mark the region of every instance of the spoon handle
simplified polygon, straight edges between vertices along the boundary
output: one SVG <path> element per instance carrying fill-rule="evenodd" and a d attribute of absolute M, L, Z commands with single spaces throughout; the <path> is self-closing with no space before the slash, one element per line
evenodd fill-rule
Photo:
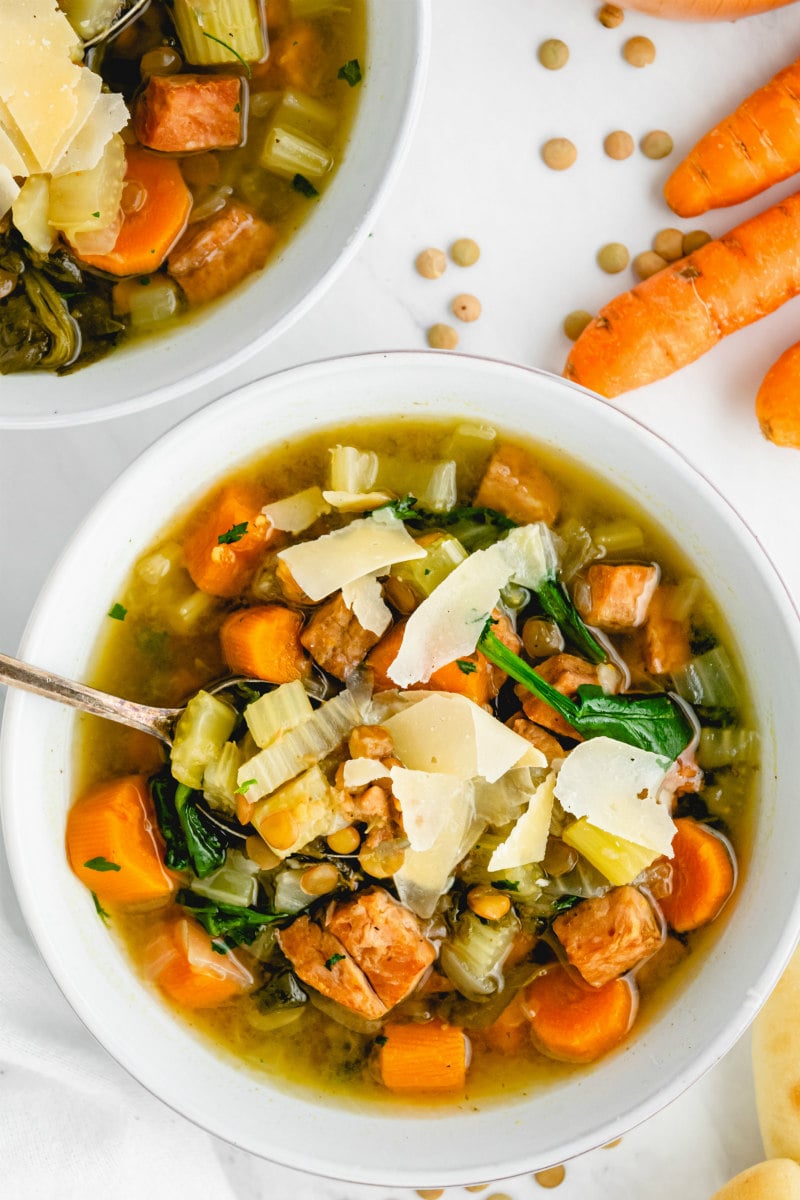
<path fill-rule="evenodd" d="M 0 682 L 60 702 L 89 713 L 141 730 L 158 738 L 167 745 L 171 745 L 171 736 L 175 721 L 182 710 L 147 706 L 100 691 L 7 656 L 0 653 Z"/>

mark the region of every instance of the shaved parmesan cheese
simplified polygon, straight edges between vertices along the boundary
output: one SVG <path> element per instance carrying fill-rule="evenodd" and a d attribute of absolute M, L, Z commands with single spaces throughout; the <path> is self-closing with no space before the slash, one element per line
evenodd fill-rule
<path fill-rule="evenodd" d="M 91 170 L 98 164 L 111 137 L 122 130 L 129 121 L 129 113 L 122 96 L 116 93 L 102 93 L 97 96 L 95 105 L 84 124 L 75 131 L 70 143 L 52 171 L 53 176 Z"/>
<path fill-rule="evenodd" d="M 354 493 L 355 492 L 326 490 L 322 493 L 326 501 L 333 507 L 343 512 L 363 512 L 372 511 L 389 502 L 393 497 L 388 493 L 379 491 Z"/>
<path fill-rule="evenodd" d="M 23 178 L 29 174 L 28 168 L 14 143 L 2 125 L 0 123 L 0 168 L 6 168 L 12 176 Z"/>
<path fill-rule="evenodd" d="M 377 576 L 388 574 L 388 566 L 375 574 L 366 575 L 343 586 L 342 597 L 345 604 L 353 613 L 362 628 L 378 636 L 382 635 L 392 622 L 391 612 L 383 599 L 382 588 Z"/>
<path fill-rule="evenodd" d="M 312 525 L 319 517 L 330 512 L 330 505 L 324 500 L 322 490 L 316 485 L 307 489 L 266 505 L 262 508 L 262 512 L 276 530 L 289 532 L 295 534 L 301 532 Z"/>
<path fill-rule="evenodd" d="M 4 216 L 9 211 L 16 200 L 20 192 L 19 186 L 15 181 L 9 169 L 0 162 L 0 218 Z"/>
<path fill-rule="evenodd" d="M 545 853 L 554 799 L 555 772 L 550 772 L 534 793 L 527 809 L 518 819 L 507 839 L 494 850 L 487 867 L 490 872 L 517 868 L 527 864 L 541 862 Z"/>
<path fill-rule="evenodd" d="M 414 770 L 449 775 L 466 781 L 478 777 L 494 782 L 523 760 L 529 762 L 531 750 L 535 758 L 535 765 L 546 766 L 546 759 L 530 743 L 497 720 L 482 708 L 463 696 L 442 692 L 429 694 L 425 698 L 384 721 L 383 725 L 392 735 L 396 755 L 406 767 Z"/>
<path fill-rule="evenodd" d="M 54 233 L 48 222 L 49 200 L 49 187 L 48 178 L 43 175 L 33 175 L 25 181 L 13 206 L 12 214 L 14 225 L 27 243 L 40 253 L 47 254 L 51 251 L 55 238 Z"/>
<path fill-rule="evenodd" d="M 426 551 L 417 545 L 401 521 L 385 510 L 380 521 L 372 517 L 354 521 L 343 528 L 316 539 L 293 546 L 279 552 L 278 557 L 285 562 L 298 586 L 315 602 L 339 590 L 346 584 L 398 562 L 425 557 Z"/>
<path fill-rule="evenodd" d="M 346 790 L 353 790 L 368 786 L 378 780 L 387 778 L 387 769 L 379 760 L 363 757 L 345 760 L 343 767 L 343 785 Z"/>
<path fill-rule="evenodd" d="M 672 764 L 662 756 L 604 737 L 596 737 L 578 745 L 566 758 L 557 777 L 555 795 L 565 810 L 578 817 L 586 817 L 591 824 L 607 832 L 672 858 L 672 841 L 676 832 L 667 803 L 661 799 L 664 780 Z"/>
<path fill-rule="evenodd" d="M 403 827 L 412 851 L 428 851 L 442 834 L 455 809 L 461 806 L 467 806 L 472 817 L 471 794 L 460 779 L 395 766 L 390 769 L 393 795 L 399 802 L 403 818 Z"/>
<path fill-rule="evenodd" d="M 417 851 L 409 847 L 405 853 L 403 865 L 393 877 L 400 901 L 422 918 L 432 916 L 440 897 L 448 888 L 453 870 L 469 850 L 485 828 L 485 823 L 473 817 L 470 785 L 463 782 L 460 793 L 454 793 L 441 802 L 445 812 L 441 832 L 428 849 Z"/>

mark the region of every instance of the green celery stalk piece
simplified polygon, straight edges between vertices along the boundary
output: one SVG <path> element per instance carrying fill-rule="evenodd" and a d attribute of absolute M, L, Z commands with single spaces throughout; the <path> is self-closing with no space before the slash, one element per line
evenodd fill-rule
<path fill-rule="evenodd" d="M 608 695 L 599 687 L 586 685 L 579 687 L 577 702 L 563 695 L 544 680 L 525 662 L 498 639 L 489 626 L 485 628 L 477 646 L 488 659 L 548 704 L 586 738 L 605 736 L 674 760 L 689 745 L 693 731 L 687 716 L 665 693 L 642 696 Z"/>

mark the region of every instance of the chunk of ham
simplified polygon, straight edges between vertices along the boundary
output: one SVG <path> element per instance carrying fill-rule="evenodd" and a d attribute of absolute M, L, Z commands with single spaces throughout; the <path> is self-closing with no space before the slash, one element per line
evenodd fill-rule
<path fill-rule="evenodd" d="M 422 933 L 416 916 L 381 889 L 373 889 L 347 901 L 332 905 L 322 927 L 304 914 L 277 934 L 278 942 L 300 979 L 353 1012 L 370 1020 L 378 1019 L 412 992 L 436 956 L 435 948 Z"/>
<path fill-rule="evenodd" d="M 586 623 L 609 631 L 624 632 L 642 626 L 647 618 L 649 607 L 659 582 L 659 568 L 654 564 L 631 563 L 627 564 L 595 563 L 588 568 L 584 578 L 576 583 L 574 595 L 575 605 Z"/>
<path fill-rule="evenodd" d="M 600 987 L 626 973 L 652 955 L 663 943 L 663 930 L 652 906 L 645 896 L 633 886 L 627 885 L 613 889 L 604 895 L 583 901 L 557 918 L 553 923 L 553 930 L 564 948 L 568 959 L 590 986 Z"/>
<path fill-rule="evenodd" d="M 242 139 L 242 86 L 239 76 L 181 74 L 171 75 L 152 75 L 136 101 L 133 118 L 133 129 L 141 145 L 160 152 L 186 153 L 236 147 Z"/>
<path fill-rule="evenodd" d="M 363 628 L 354 614 L 345 603 L 339 591 L 313 614 L 301 636 L 301 641 L 317 664 L 330 674 L 343 681 L 352 670 L 362 662 L 368 652 L 379 641 L 379 636 Z"/>
<path fill-rule="evenodd" d="M 543 521 L 550 525 L 556 520 L 560 507 L 560 495 L 553 481 L 533 460 L 530 454 L 518 447 L 502 444 L 491 458 L 480 484 L 475 500 L 476 505 L 492 508 L 521 524 Z"/>
<path fill-rule="evenodd" d="M 248 275 L 264 266 L 275 244 L 276 236 L 275 230 L 244 205 L 232 202 L 204 221 L 191 225 L 170 254 L 168 260 L 168 272 L 179 284 L 192 305 L 204 303 L 225 294 Z"/>

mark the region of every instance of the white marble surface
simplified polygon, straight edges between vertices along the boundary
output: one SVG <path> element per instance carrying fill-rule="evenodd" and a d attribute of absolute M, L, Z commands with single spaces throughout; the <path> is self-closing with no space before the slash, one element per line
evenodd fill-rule
<path fill-rule="evenodd" d="M 0 434 L 0 648 L 13 652 L 45 574 L 85 513 L 131 460 L 165 430 L 227 388 L 305 360 L 364 350 L 423 347 L 427 325 L 448 319 L 448 303 L 457 292 L 472 291 L 484 304 L 481 320 L 459 328 L 465 352 L 514 360 L 559 372 L 568 350 L 560 319 L 573 308 L 595 309 L 633 278 L 604 276 L 595 263 L 596 250 L 607 241 L 624 241 L 636 254 L 667 224 L 722 232 L 765 205 L 763 199 L 689 223 L 673 219 L 659 195 L 671 163 L 743 95 L 800 52 L 800 8 L 794 6 L 733 24 L 683 26 L 629 13 L 621 28 L 606 31 L 594 18 L 597 0 L 434 0 L 431 71 L 420 125 L 396 187 L 357 258 L 312 312 L 225 383 L 140 415 L 71 430 Z M 764 442 L 753 416 L 754 393 L 767 367 L 796 337 L 800 300 L 795 300 L 672 378 L 621 399 L 618 405 L 673 443 L 727 496 L 755 531 L 794 594 L 800 597 L 800 549 L 795 515 L 800 499 L 800 456 Z M 679 1101 L 608 1151 L 597 1151 L 569 1165 L 559 1200 L 630 1198 L 704 1200 L 731 1174 L 761 1157 L 746 1045 L 741 1045 Z M 380 1200 L 403 1193 L 330 1183 L 278 1169 L 217 1143 L 215 1152 L 236 1196 L 256 1200 L 280 1194 L 324 1200 L 347 1197 Z M 413 272 L 413 257 L 426 245 L 445 246 L 462 234 L 476 238 L 483 248 L 480 263 L 467 271 L 451 266 L 439 281 L 425 281 Z M 605 158 L 601 140 L 614 128 L 628 129 L 637 140 L 651 128 L 668 129 L 677 143 L 672 159 L 653 163 L 637 152 L 624 163 Z M 561 175 L 547 170 L 539 159 L 540 144 L 553 135 L 569 136 L 580 149 L 576 166 Z M 567 40 L 573 53 L 564 71 L 548 73 L 535 61 L 537 44 L 551 35 Z M 632 34 L 648 34 L 658 47 L 654 65 L 638 71 L 622 61 L 621 44 Z M 522 1200 L 542 1193 L 531 1177 L 488 1188 Z M 167 1116 L 177 1141 L 197 1134 L 177 1118 Z M 791 180 L 769 194 L 777 199 L 793 190 Z M 13 1083 L 6 1082 L 4 1102 L 14 1103 Z M 155 1180 L 150 1200 L 162 1195 Z"/>

